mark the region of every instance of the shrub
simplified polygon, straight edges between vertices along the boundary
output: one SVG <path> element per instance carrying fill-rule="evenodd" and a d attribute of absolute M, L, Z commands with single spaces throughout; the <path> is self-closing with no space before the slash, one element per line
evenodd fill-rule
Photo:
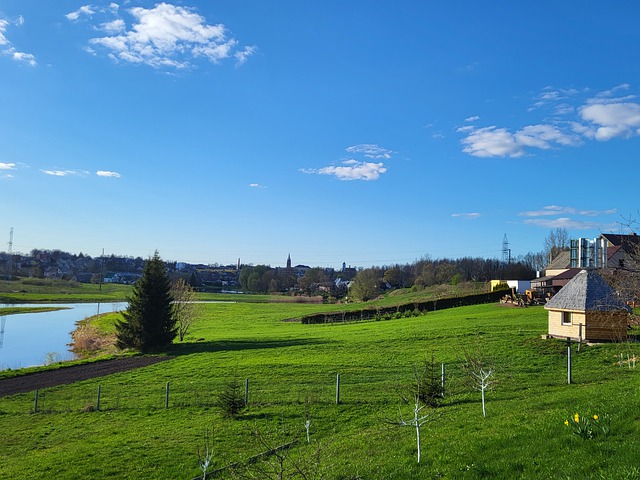
<path fill-rule="evenodd" d="M 510 288 L 508 284 L 504 282 L 500 282 L 493 287 L 492 291 L 496 292 L 497 291 L 510 290 Z"/>
<path fill-rule="evenodd" d="M 234 373 L 233 377 L 227 381 L 219 395 L 216 404 L 222 411 L 224 415 L 233 418 L 237 417 L 246 407 L 243 388 L 238 376 Z"/>

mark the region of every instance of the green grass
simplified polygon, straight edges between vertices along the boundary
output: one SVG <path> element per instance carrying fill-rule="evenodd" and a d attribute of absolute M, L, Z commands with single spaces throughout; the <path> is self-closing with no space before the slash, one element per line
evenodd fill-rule
<path fill-rule="evenodd" d="M 26 278 L 12 281 L 0 280 L 0 303 L 53 303 L 57 302 L 74 303 L 103 301 L 110 302 L 125 301 L 132 287 L 128 285 L 110 284 L 89 284 L 59 280 Z"/>
<path fill-rule="evenodd" d="M 19 314 L 24 313 L 39 313 L 60 310 L 67 308 L 65 307 L 4 307 L 0 309 L 0 316 L 9 315 Z"/>
<path fill-rule="evenodd" d="M 203 446 L 203 432 L 213 426 L 215 439 L 214 468 L 240 461 L 265 450 L 250 433 L 257 428 L 269 444 L 280 445 L 297 436 L 299 443 L 287 452 L 288 462 L 313 455 L 317 448 L 305 444 L 304 429 L 305 402 L 309 400 L 312 442 L 321 446 L 320 468 L 328 479 L 449 478 L 640 478 L 640 390 L 639 371 L 618 364 L 619 353 L 640 353 L 638 344 L 608 344 L 574 349 L 573 384 L 567 386 L 565 342 L 541 339 L 547 328 L 547 312 L 541 307 L 523 309 L 486 305 L 438 311 L 423 316 L 386 321 L 332 325 L 303 325 L 280 320 L 340 306 L 287 304 L 203 304 L 202 317 L 183 344 L 175 344 L 169 353 L 174 358 L 139 370 L 40 391 L 40 413 L 33 415 L 33 392 L 0 399 L 0 478 L 54 477 L 60 479 L 90 478 L 187 479 L 198 475 L 196 451 Z M 438 412 L 442 415 L 422 428 L 422 463 L 416 464 L 415 430 L 389 424 L 410 416 L 411 408 L 400 403 L 393 387 L 411 379 L 414 368 L 432 356 L 447 365 L 447 395 Z M 479 393 L 467 386 L 462 367 L 465 353 L 482 356 L 496 368 L 496 385 L 487 395 L 487 417 L 483 419 Z M 224 418 L 215 404 L 217 394 L 234 372 L 250 384 L 249 408 L 236 420 Z M 612 416 L 611 435 L 586 441 L 572 434 L 562 422 L 575 413 Z M 341 405 L 335 405 L 336 373 L 341 373 Z M 99 384 L 102 392 L 100 413 L 92 410 Z M 166 382 L 170 382 L 170 408 L 164 408 Z"/>

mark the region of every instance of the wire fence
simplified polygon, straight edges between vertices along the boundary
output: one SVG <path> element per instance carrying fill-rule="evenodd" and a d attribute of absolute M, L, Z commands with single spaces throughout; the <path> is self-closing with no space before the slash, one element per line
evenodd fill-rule
<path fill-rule="evenodd" d="M 50 414 L 82 411 L 86 412 L 99 411 L 171 409 L 202 407 L 217 407 L 227 379 L 197 381 L 192 380 L 150 383 L 130 381 L 116 382 L 110 381 L 102 383 L 95 381 L 80 385 L 51 387 L 15 395 L 6 401 L 0 398 L 0 414 L 18 414 L 33 413 Z M 346 374 L 327 373 L 310 376 L 300 376 L 293 372 L 274 381 L 264 382 L 250 378 L 240 379 L 243 397 L 248 405 L 266 405 L 303 404 L 312 397 L 314 403 L 342 403 L 359 404 L 371 402 L 372 396 L 385 401 L 396 397 L 391 386 L 394 382 L 389 380 L 389 373 L 373 368 Z"/>

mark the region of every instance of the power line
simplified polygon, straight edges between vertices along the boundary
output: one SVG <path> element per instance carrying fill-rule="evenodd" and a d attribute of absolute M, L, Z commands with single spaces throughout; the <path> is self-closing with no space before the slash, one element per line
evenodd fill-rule
<path fill-rule="evenodd" d="M 12 226 L 10 229 L 10 235 L 8 245 L 8 254 L 9 258 L 8 263 L 8 278 L 10 281 L 13 277 L 12 272 L 13 274 L 13 261 L 12 257 L 13 237 L 13 232 L 14 230 Z"/>
<path fill-rule="evenodd" d="M 509 244 L 506 233 L 505 233 L 503 238 L 502 247 L 502 259 L 503 263 L 505 263 L 510 264 L 511 260 L 511 249 L 509 248 Z"/>

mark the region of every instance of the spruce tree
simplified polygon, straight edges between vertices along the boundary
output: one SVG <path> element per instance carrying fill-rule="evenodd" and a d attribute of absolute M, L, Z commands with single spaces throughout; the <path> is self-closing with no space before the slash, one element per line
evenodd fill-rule
<path fill-rule="evenodd" d="M 128 307 L 123 313 L 124 320 L 116 323 L 117 347 L 121 349 L 130 348 L 146 353 L 160 350 L 170 345 L 177 334 L 177 328 L 172 306 L 171 284 L 163 262 L 156 251 L 153 257 L 146 262 L 143 268 L 142 276 L 135 285 L 131 295 L 128 299 Z"/>

